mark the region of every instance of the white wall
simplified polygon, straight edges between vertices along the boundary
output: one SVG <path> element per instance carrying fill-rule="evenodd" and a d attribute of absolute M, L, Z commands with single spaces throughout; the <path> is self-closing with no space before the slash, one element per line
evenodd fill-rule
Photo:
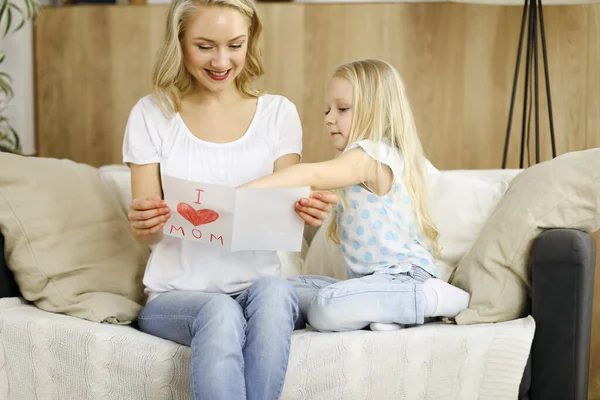
<path fill-rule="evenodd" d="M 31 154 L 35 152 L 34 82 L 33 65 L 33 30 L 32 25 L 29 21 L 19 32 L 9 34 L 0 44 L 6 55 L 6 57 L 1 67 L 3 72 L 8 73 L 13 79 L 12 84 L 14 92 L 14 98 L 8 105 L 6 115 L 9 119 L 11 124 L 18 134 L 21 140 L 24 154 Z"/>
<path fill-rule="evenodd" d="M 35 143 L 35 120 L 34 97 L 34 71 L 33 30 L 33 24 L 29 21 L 18 32 L 10 34 L 0 42 L 0 46 L 4 51 L 6 55 L 5 61 L 0 68 L 3 72 L 7 72 L 13 79 L 14 98 L 8 105 L 6 113 L 13 127 L 19 135 L 23 149 L 23 154 L 32 154 L 36 152 Z M 60 5 L 61 0 L 40 0 L 41 6 Z"/>
<path fill-rule="evenodd" d="M 0 46 L 6 54 L 6 58 L 0 69 L 10 74 L 13 79 L 14 99 L 9 103 L 6 114 L 21 140 L 24 154 L 35 154 L 35 120 L 34 97 L 34 77 L 33 27 L 30 20 L 19 32 L 10 34 L 0 42 Z M 51 5 L 60 6 L 61 0 L 41 0 L 40 3 L 45 6 Z M 117 0 L 117 4 L 126 4 L 128 0 Z M 158 0 L 167 2 L 170 0 Z"/>

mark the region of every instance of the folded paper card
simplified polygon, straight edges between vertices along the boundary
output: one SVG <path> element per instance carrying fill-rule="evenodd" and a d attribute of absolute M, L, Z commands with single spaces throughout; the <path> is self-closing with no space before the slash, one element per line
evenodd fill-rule
<path fill-rule="evenodd" d="M 309 196 L 310 187 L 261 189 L 251 188 L 234 188 L 225 186 L 189 181 L 163 175 L 162 180 L 164 198 L 171 209 L 171 216 L 163 228 L 164 234 L 213 246 L 219 246 L 231 252 L 248 250 L 301 251 L 304 223 L 294 211 L 294 205 L 300 198 Z"/>

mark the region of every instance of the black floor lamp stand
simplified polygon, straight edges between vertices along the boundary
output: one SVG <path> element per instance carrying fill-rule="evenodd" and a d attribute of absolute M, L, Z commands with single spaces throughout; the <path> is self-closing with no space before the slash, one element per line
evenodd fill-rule
<path fill-rule="evenodd" d="M 527 26 L 527 38 L 526 61 L 523 103 L 523 116 L 521 132 L 520 162 L 519 167 L 524 168 L 524 148 L 529 146 L 529 129 L 531 113 L 531 101 L 530 97 L 531 73 L 533 73 L 533 86 L 535 125 L 535 162 L 540 163 L 539 118 L 539 88 L 538 65 L 538 21 L 541 40 L 549 119 L 550 135 L 552 150 L 552 158 L 556 157 L 556 151 L 553 118 L 550 88 L 546 44 L 546 39 L 543 16 L 542 4 L 541 0 L 524 0 L 523 12 L 516 63 L 504 149 L 502 165 L 503 170 L 506 165 L 515 100 L 525 28 Z M 527 117 L 528 111 L 529 105 L 529 118 Z"/>

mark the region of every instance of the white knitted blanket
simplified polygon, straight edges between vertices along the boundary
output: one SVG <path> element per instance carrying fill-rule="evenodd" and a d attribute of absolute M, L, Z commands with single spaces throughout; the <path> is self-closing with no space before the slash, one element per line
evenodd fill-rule
<path fill-rule="evenodd" d="M 288 370 L 282 399 L 364 400 L 411 399 L 451 400 L 490 399 L 516 399 L 521 378 L 533 338 L 535 325 L 531 316 L 520 320 L 494 324 L 463 326 L 433 324 L 392 332 L 361 331 L 346 333 L 322 333 L 306 330 L 294 332 Z M 139 332 L 131 327 L 99 324 L 66 316 L 44 312 L 16 298 L 0 299 L 0 400 L 94 400 L 98 399 L 133 400 L 189 399 L 189 348 Z"/>

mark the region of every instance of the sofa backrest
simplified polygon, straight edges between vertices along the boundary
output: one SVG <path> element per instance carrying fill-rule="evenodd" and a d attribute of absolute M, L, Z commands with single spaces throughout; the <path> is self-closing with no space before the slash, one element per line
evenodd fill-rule
<path fill-rule="evenodd" d="M 442 171 L 432 168 L 428 177 L 429 191 L 428 206 L 440 234 L 440 244 L 442 248 L 442 261 L 452 268 L 470 248 L 499 200 L 506 190 L 510 181 L 522 170 L 504 170 L 500 169 L 480 170 L 456 170 Z M 314 238 L 320 243 L 312 243 L 311 247 L 312 257 L 307 257 L 309 250 L 306 242 L 301 253 L 282 252 L 278 253 L 282 263 L 282 276 L 292 276 L 301 274 L 324 274 L 334 276 L 340 274 L 333 270 L 324 270 L 319 266 L 305 263 L 311 258 L 317 260 L 322 264 L 328 260 L 338 260 L 337 249 L 326 242 L 324 231 L 318 231 Z M 129 169 L 124 165 L 107 165 L 98 169 L 101 178 L 113 191 L 118 198 L 124 212 L 127 213 L 132 196 Z M 4 259 L 4 238 L 0 232 L 0 297 L 11 297 L 20 295 L 19 289 Z"/>
<path fill-rule="evenodd" d="M 488 170 L 458 170 L 438 171 L 433 167 L 428 178 L 429 193 L 428 206 L 440 234 L 440 244 L 442 248 L 442 261 L 452 268 L 470 248 L 510 182 L 521 171 L 496 169 Z M 102 180 L 110 187 L 118 198 L 125 214 L 132 199 L 129 168 L 123 165 L 108 165 L 101 167 L 98 171 Z M 282 262 L 282 276 L 292 276 L 301 274 L 325 274 L 334 276 L 338 274 L 332 270 L 324 270 L 317 266 L 306 265 L 308 246 L 306 242 L 301 253 L 282 252 L 278 253 Z M 19 291 L 11 272 L 7 267 L 4 258 L 4 238 L 0 235 L 0 297 L 19 296 Z M 326 243 L 311 243 L 311 249 L 314 254 L 312 259 L 319 259 L 321 263 L 333 258 L 338 260 L 337 249 Z M 324 231 L 319 230 L 313 239 L 320 242 L 326 241 Z"/>
<path fill-rule="evenodd" d="M 442 260 L 451 266 L 455 265 L 471 247 L 498 202 L 507 189 L 510 182 L 521 170 L 515 169 L 506 170 L 500 169 L 476 170 L 454 170 L 440 171 L 430 165 L 428 180 L 429 191 L 428 202 L 429 209 L 440 234 L 440 244 L 442 248 Z M 127 212 L 129 204 L 132 199 L 129 168 L 124 165 L 108 165 L 99 168 L 99 173 L 102 179 L 111 187 L 118 198 L 125 212 Z M 305 258 L 306 249 L 300 254 L 280 253 L 280 257 L 290 260 L 298 267 Z M 310 231 L 311 238 L 315 233 Z M 295 271 L 286 271 L 290 274 Z"/>

